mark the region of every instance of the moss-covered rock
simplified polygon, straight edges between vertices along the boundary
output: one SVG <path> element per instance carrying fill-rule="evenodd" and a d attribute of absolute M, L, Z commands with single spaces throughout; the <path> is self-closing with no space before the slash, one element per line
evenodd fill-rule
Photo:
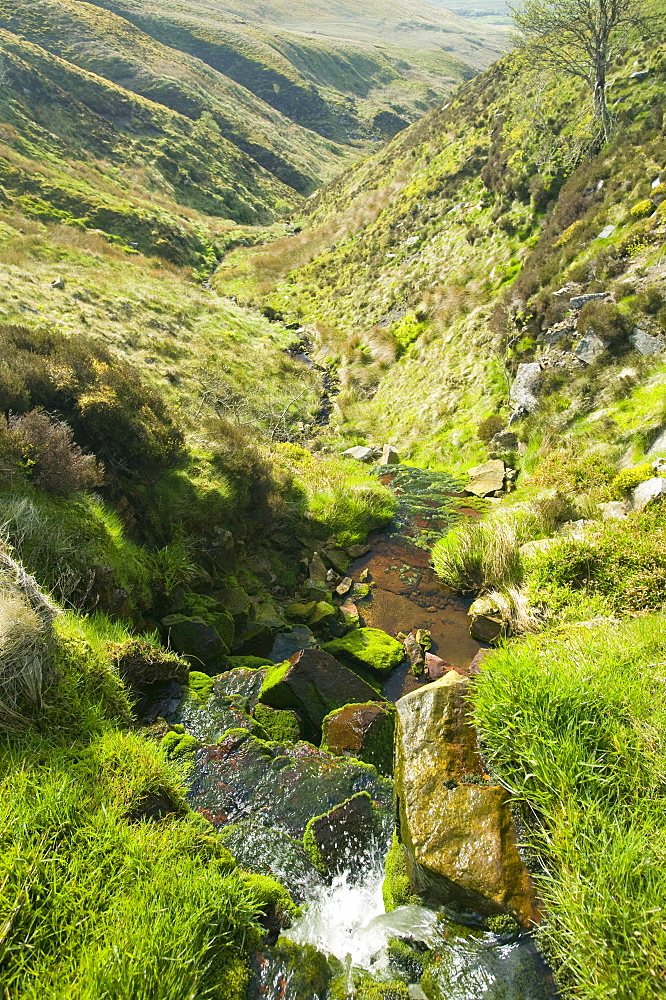
<path fill-rule="evenodd" d="M 367 791 L 384 816 L 392 811 L 392 784 L 380 777 L 374 768 L 362 762 L 333 757 L 309 744 L 283 745 L 263 741 L 240 729 L 228 732 L 218 745 L 204 747 L 197 753 L 193 769 L 187 778 L 187 799 L 191 807 L 200 812 L 216 827 L 249 819 L 284 831 L 294 838 L 302 838 L 309 820 L 324 813 L 362 791 Z"/>
<path fill-rule="evenodd" d="M 336 755 L 354 757 L 372 764 L 387 777 L 392 775 L 393 766 L 394 735 L 396 710 L 392 705 L 373 702 L 362 704 L 351 704 L 328 714 L 322 724 L 322 748 Z"/>
<path fill-rule="evenodd" d="M 260 694 L 260 702 L 275 708 L 297 710 L 303 721 L 306 738 L 319 743 L 323 720 L 331 711 L 351 702 L 365 702 L 378 699 L 376 692 L 352 671 L 345 667 L 325 651 L 308 649 L 295 654 L 291 659 L 268 669 Z"/>
<path fill-rule="evenodd" d="M 187 658 L 195 668 L 203 668 L 204 672 L 214 674 L 225 668 L 229 648 L 215 628 L 200 616 L 170 615 L 162 620 L 165 641 L 179 653 Z"/>
<path fill-rule="evenodd" d="M 266 733 L 269 740 L 285 743 L 296 743 L 302 738 L 301 723 L 295 711 L 275 709 L 260 703 L 255 706 L 253 713 L 254 717 Z"/>
<path fill-rule="evenodd" d="M 272 661 L 267 658 L 248 655 L 232 655 L 227 658 L 232 669 L 245 669 L 254 670 L 271 665 Z"/>
<path fill-rule="evenodd" d="M 392 843 L 385 861 L 385 877 L 382 888 L 382 893 L 386 911 L 391 912 L 401 906 L 409 905 L 420 901 L 419 897 L 412 892 L 407 865 L 407 859 L 404 846 L 394 831 Z"/>
<path fill-rule="evenodd" d="M 333 973 L 325 956 L 311 945 L 298 945 L 282 937 L 272 948 L 263 948 L 252 960 L 252 975 L 245 1000 L 264 1000 L 268 996 L 275 995 L 276 983 L 289 984 L 288 1000 L 325 1000 Z"/>
<path fill-rule="evenodd" d="M 304 847 L 319 872 L 329 876 L 346 869 L 352 869 L 362 862 L 379 831 L 379 817 L 368 792 L 361 792 L 322 815 L 312 818 L 307 824 L 303 839 Z"/>
<path fill-rule="evenodd" d="M 298 840 L 279 830 L 267 827 L 256 821 L 244 820 L 222 827 L 219 832 L 220 840 L 244 869 L 272 876 L 279 882 L 288 885 L 293 898 L 297 904 L 303 903 L 315 887 L 321 885 L 323 880 L 304 848 L 302 840 Z"/>
<path fill-rule="evenodd" d="M 191 666 L 186 660 L 174 653 L 161 648 L 154 643 L 140 638 L 121 643 L 109 643 L 111 655 L 120 675 L 128 686 L 137 691 L 151 684 L 161 681 L 174 681 L 187 684 Z"/>
<path fill-rule="evenodd" d="M 381 677 L 385 677 L 404 660 L 404 650 L 402 644 L 382 630 L 370 628 L 361 628 L 351 632 L 346 636 L 325 644 L 324 649 L 352 670 L 360 668 L 369 670 Z"/>

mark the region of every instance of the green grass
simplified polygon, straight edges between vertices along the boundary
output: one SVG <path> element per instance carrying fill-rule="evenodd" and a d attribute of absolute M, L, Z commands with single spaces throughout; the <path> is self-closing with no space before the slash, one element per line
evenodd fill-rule
<path fill-rule="evenodd" d="M 620 1000 L 646 1000 L 663 995 L 666 978 L 666 925 L 662 916 L 666 880 L 664 777 L 666 770 L 666 689 L 664 682 L 666 620 L 661 616 L 649 616 L 630 621 L 573 626 L 509 645 L 485 661 L 483 675 L 475 682 L 474 711 L 487 762 L 524 805 L 528 822 L 527 841 L 539 854 L 536 882 L 547 906 L 546 923 L 540 935 L 566 992 L 583 1000 L 600 1000 L 612 995 Z"/>

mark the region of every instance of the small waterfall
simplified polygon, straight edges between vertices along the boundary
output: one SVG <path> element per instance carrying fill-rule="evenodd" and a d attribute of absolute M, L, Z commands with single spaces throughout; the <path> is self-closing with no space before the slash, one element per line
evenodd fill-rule
<path fill-rule="evenodd" d="M 436 940 L 437 916 L 431 910 L 415 905 L 402 907 L 386 914 L 382 896 L 383 864 L 378 863 L 354 878 L 347 870 L 333 879 L 332 884 L 317 887 L 310 898 L 306 912 L 284 935 L 298 944 L 310 944 L 325 954 L 334 956 L 351 971 L 352 967 L 379 970 L 387 965 L 386 947 L 390 938 L 398 936 L 411 938 L 432 946 Z"/>

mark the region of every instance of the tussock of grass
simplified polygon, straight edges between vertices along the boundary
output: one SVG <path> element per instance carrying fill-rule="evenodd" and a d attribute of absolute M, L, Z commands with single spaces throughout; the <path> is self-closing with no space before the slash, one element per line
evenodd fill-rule
<path fill-rule="evenodd" d="M 523 568 L 519 549 L 526 542 L 549 535 L 557 523 L 571 513 L 571 503 L 567 498 L 554 490 L 534 497 L 529 501 L 491 511 L 483 520 L 466 522 L 456 527 L 434 546 L 433 559 L 436 572 L 447 585 L 458 591 L 474 591 L 497 587 L 519 586 L 522 582 Z"/>
<path fill-rule="evenodd" d="M 600 1000 L 612 995 L 620 1000 L 649 1000 L 663 996 L 666 985 L 666 925 L 663 918 L 663 901 L 666 894 L 666 807 L 662 789 L 666 772 L 666 618 L 662 614 L 627 622 L 608 620 L 600 624 L 572 626 L 508 645 L 485 661 L 483 674 L 475 681 L 474 699 L 476 720 L 489 765 L 525 804 L 530 825 L 527 839 L 540 853 L 544 865 L 535 877 L 548 909 L 547 923 L 540 933 L 564 987 L 581 1000 Z"/>

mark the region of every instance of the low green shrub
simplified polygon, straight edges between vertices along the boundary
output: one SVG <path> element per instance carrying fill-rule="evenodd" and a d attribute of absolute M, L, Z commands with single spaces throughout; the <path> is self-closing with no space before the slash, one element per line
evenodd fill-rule
<path fill-rule="evenodd" d="M 315 493 L 310 499 L 309 505 L 311 517 L 322 536 L 335 535 L 339 544 L 344 546 L 364 542 L 369 532 L 386 524 L 393 518 L 397 505 L 397 499 L 390 490 L 378 482 L 369 482 L 363 485 L 351 485 L 342 482 L 325 491 Z"/>
<path fill-rule="evenodd" d="M 512 790 L 532 820 L 523 834 L 544 860 L 534 878 L 550 918 L 539 933 L 561 987 L 582 1000 L 600 1000 L 609 996 L 632 1000 L 655 1000 L 663 995 L 665 978 L 666 928 L 663 918 L 663 900 L 666 889 L 666 801 L 663 795 L 663 776 L 666 771 L 666 689 L 663 678 L 666 655 L 666 619 L 660 615 L 622 622 L 612 621 L 561 628 L 515 643 L 490 655 L 474 685 L 473 698 L 475 719 L 490 770 Z"/>
<path fill-rule="evenodd" d="M 633 322 L 631 316 L 612 303 L 596 300 L 584 305 L 580 312 L 577 322 L 577 327 L 579 334 L 584 335 L 588 329 L 592 329 L 596 335 L 607 342 L 612 346 L 618 346 L 625 342 L 633 329 Z"/>
<path fill-rule="evenodd" d="M 632 206 L 629 213 L 632 219 L 642 219 L 647 217 L 652 214 L 654 210 L 654 206 L 651 200 L 648 198 L 640 201 Z"/>
<path fill-rule="evenodd" d="M 662 289 L 655 285 L 649 285 L 635 296 L 635 305 L 641 311 L 649 315 L 656 315 L 664 304 L 664 295 Z"/>
<path fill-rule="evenodd" d="M 497 414 L 492 414 L 483 420 L 479 425 L 477 431 L 477 435 L 480 440 L 487 444 L 491 441 L 495 434 L 502 430 L 506 425 L 506 420 L 501 417 Z"/>
<path fill-rule="evenodd" d="M 14 455 L 13 468 L 3 470 L 5 478 L 10 480 L 23 472 L 36 487 L 53 494 L 67 496 L 77 491 L 88 490 L 101 485 L 103 478 L 103 465 L 97 462 L 94 455 L 84 453 L 75 442 L 71 428 L 63 421 L 57 420 L 38 410 L 33 410 L 21 416 L 0 417 L 4 424 L 0 429 L 0 440 L 4 445 L 3 451 Z"/>
<path fill-rule="evenodd" d="M 653 477 L 653 472 L 651 463 L 643 463 L 628 469 L 622 470 L 613 480 L 611 484 L 611 491 L 613 496 L 617 499 L 625 499 L 628 493 L 641 483 Z"/>
<path fill-rule="evenodd" d="M 641 513 L 630 514 L 626 519 L 604 521 L 582 541 L 564 537 L 552 544 L 545 552 L 536 554 L 531 561 L 526 576 L 530 600 L 535 604 L 543 605 L 552 612 L 570 616 L 569 605 L 577 612 L 586 605 L 582 597 L 594 600 L 596 609 L 603 606 L 607 612 L 639 612 L 666 607 L 666 507 L 655 503 Z"/>

